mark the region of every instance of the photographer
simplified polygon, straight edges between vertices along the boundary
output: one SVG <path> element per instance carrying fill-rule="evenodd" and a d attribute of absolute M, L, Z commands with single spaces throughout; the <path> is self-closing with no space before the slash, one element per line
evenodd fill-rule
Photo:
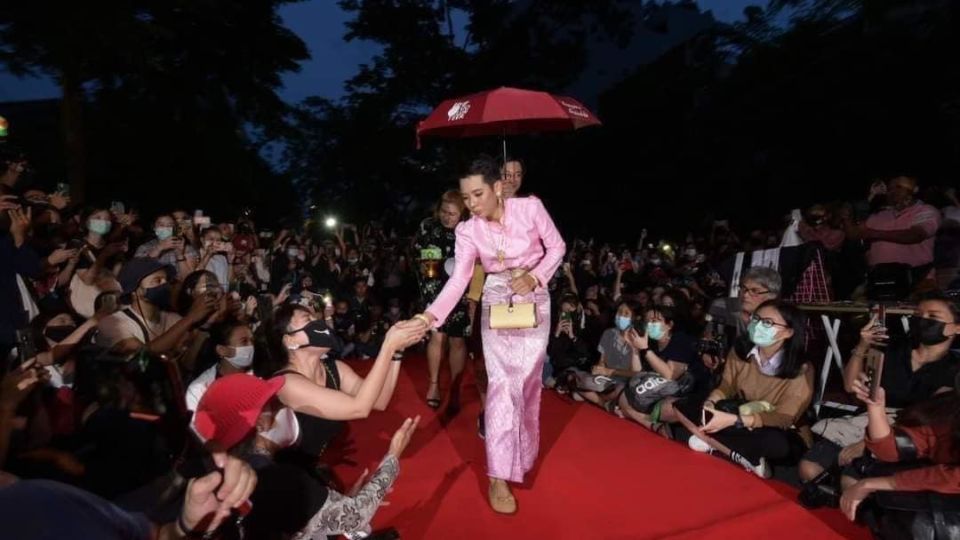
<path fill-rule="evenodd" d="M 909 334 L 888 344 L 887 329 L 874 316 L 860 332 L 861 339 L 844 368 L 844 388 L 852 394 L 865 374 L 865 358 L 871 347 L 884 347 L 884 363 L 879 382 L 885 389 L 885 402 L 891 409 L 888 413 L 891 421 L 897 417 L 897 411 L 926 401 L 936 395 L 950 390 L 949 384 L 960 370 L 960 354 L 950 350 L 953 339 L 960 330 L 960 312 L 950 299 L 936 295 L 929 295 L 918 304 L 916 314 L 911 317 Z M 864 436 L 869 417 L 863 414 L 822 420 L 813 426 L 813 431 L 823 436 L 800 463 L 799 473 L 802 480 L 811 481 L 826 470 L 836 474 L 839 468 L 844 468 L 844 475 L 850 477 L 854 473 L 848 466 L 856 459 L 863 456 L 865 447 Z"/>
<path fill-rule="evenodd" d="M 220 300 L 206 296 L 203 301 L 195 302 L 186 316 L 182 318 L 171 310 L 171 292 L 169 280 L 172 276 L 172 269 L 152 259 L 134 258 L 121 269 L 120 280 L 123 292 L 130 300 L 129 306 L 101 320 L 97 343 L 117 354 L 131 357 L 144 346 L 152 354 L 167 354 L 178 352 L 193 328 L 205 322 L 216 310 Z"/>
<path fill-rule="evenodd" d="M 740 283 L 738 298 L 719 298 L 710 307 L 709 312 L 713 319 L 723 324 L 729 329 L 733 329 L 736 337 L 745 336 L 748 325 L 754 312 L 761 303 L 779 298 L 782 286 L 782 279 L 779 273 L 774 269 L 765 267 L 751 267 L 744 273 Z"/>
<path fill-rule="evenodd" d="M 892 426 L 886 413 L 885 390 L 881 385 L 872 398 L 870 386 L 861 378 L 853 383 L 853 390 L 858 399 L 866 404 L 868 418 L 866 447 L 880 461 L 867 472 L 870 476 L 844 488 L 840 504 L 841 509 L 850 520 L 855 520 L 860 504 L 873 493 L 884 491 L 902 492 L 896 508 L 916 507 L 909 529 L 914 538 L 940 538 L 939 530 L 948 534 L 943 538 L 955 537 L 960 529 L 957 525 L 955 516 L 948 520 L 944 519 L 944 499 L 937 494 L 960 494 L 960 450 L 957 445 L 960 438 L 960 399 L 957 386 L 926 401 L 905 410 L 896 424 Z M 890 522 L 882 519 L 881 524 L 886 526 Z M 922 496 L 913 498 L 908 496 L 914 493 Z"/>
<path fill-rule="evenodd" d="M 232 266 L 233 248 L 232 244 L 223 241 L 221 231 L 217 228 L 211 227 L 204 230 L 202 234 L 202 247 L 200 251 L 200 261 L 196 268 L 213 272 L 224 290 L 228 290 L 232 277 L 233 268 Z"/>
<path fill-rule="evenodd" d="M 547 352 L 554 374 L 558 375 L 571 368 L 583 371 L 589 371 L 592 365 L 595 349 L 582 336 L 585 326 L 585 316 L 576 295 L 568 293 L 560 298 L 558 320 L 548 345 Z"/>
<path fill-rule="evenodd" d="M 5 361 L 16 342 L 16 330 L 26 325 L 28 321 L 26 309 L 29 296 L 24 297 L 20 284 L 24 278 L 28 279 L 38 277 L 41 269 L 41 260 L 27 242 L 31 221 L 31 211 L 22 209 L 14 197 L 2 196 L 0 200 L 0 361 Z"/>
<path fill-rule="evenodd" d="M 177 275 L 179 279 L 183 279 L 194 270 L 198 259 L 198 253 L 180 233 L 172 216 L 166 215 L 161 215 L 156 218 L 153 231 L 155 238 L 141 245 L 135 252 L 135 257 L 148 257 L 156 259 L 162 263 L 177 269 Z"/>

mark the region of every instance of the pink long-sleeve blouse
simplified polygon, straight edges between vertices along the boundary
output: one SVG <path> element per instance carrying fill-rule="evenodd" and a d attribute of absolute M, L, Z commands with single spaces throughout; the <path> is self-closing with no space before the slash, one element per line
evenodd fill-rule
<path fill-rule="evenodd" d="M 498 273 L 515 269 L 525 269 L 536 278 L 541 287 L 545 287 L 556 272 L 565 254 L 566 245 L 549 214 L 540 200 L 533 196 L 524 198 L 512 198 L 505 201 L 504 214 L 500 224 L 475 216 L 457 226 L 456 233 L 454 272 L 437 298 L 426 311 L 436 318 L 435 327 L 441 326 L 463 295 L 472 278 L 475 262 L 478 258 L 487 273 Z M 504 256 L 502 264 L 498 254 L 501 250 Z"/>

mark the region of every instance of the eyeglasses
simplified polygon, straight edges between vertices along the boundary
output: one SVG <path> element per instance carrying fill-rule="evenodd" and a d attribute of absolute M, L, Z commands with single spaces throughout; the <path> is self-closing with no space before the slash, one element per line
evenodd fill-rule
<path fill-rule="evenodd" d="M 790 328 L 790 326 L 786 324 L 782 324 L 777 322 L 770 318 L 761 318 L 755 315 L 751 317 L 751 322 L 757 323 L 763 327 L 769 329 L 777 326 L 785 328 Z"/>
<path fill-rule="evenodd" d="M 760 296 L 770 294 L 770 290 L 766 290 L 758 288 L 742 288 L 743 294 L 749 294 L 753 296 Z"/>

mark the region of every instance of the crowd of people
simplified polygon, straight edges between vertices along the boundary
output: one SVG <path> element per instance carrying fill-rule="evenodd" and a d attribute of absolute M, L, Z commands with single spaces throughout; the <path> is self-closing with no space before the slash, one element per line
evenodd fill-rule
<path fill-rule="evenodd" d="M 505 300 L 517 293 L 536 300 L 547 360 L 535 378 L 537 402 L 541 385 L 624 418 L 624 429 L 648 429 L 696 451 L 717 454 L 766 479 L 782 468 L 798 470 L 804 505 L 837 504 L 853 520 L 862 501 L 885 519 L 896 513 L 875 492 L 960 494 L 958 353 L 950 346 L 960 327 L 960 313 L 950 294 L 960 270 L 960 204 L 952 190 L 927 189 L 921 199 L 917 178 L 902 174 L 872 184 L 864 201 L 816 204 L 767 229 L 740 234 L 724 219 L 680 237 L 652 238 L 644 229 L 630 245 L 554 236 L 535 197 L 522 159 L 509 158 L 477 181 L 439 196 L 434 215 L 412 224 L 354 226 L 330 221 L 285 229 L 255 222 L 252 212 L 214 221 L 200 210 L 176 209 L 145 217 L 126 201 L 78 207 L 65 188 L 23 182 L 24 158 L 0 158 L 0 466 L 0 512 L 28 516 L 32 505 L 61 504 L 63 519 L 43 524 L 51 534 L 81 530 L 121 538 L 146 537 L 151 530 L 166 538 L 242 530 L 254 538 L 314 538 L 341 533 L 361 538 L 399 470 L 399 459 L 419 421 L 413 417 L 400 425 L 378 470 L 351 488 L 339 484 L 324 453 L 343 434 L 345 424 L 389 407 L 408 347 L 424 347 L 429 366 L 424 403 L 451 419 L 461 412 L 464 374 L 471 370 L 481 399 L 499 399 L 506 352 L 492 349 L 488 301 L 500 274 L 485 273 L 498 253 L 475 252 L 465 261 L 464 225 L 489 190 L 492 205 L 527 209 L 548 257 L 557 252 L 556 270 L 501 277 Z M 844 388 L 866 412 L 853 416 L 819 415 L 812 410 L 821 355 L 815 330 L 796 303 L 812 299 L 909 299 L 917 308 L 906 329 L 875 316 L 867 322 L 845 365 Z M 509 490 L 493 482 L 490 501 L 496 511 L 516 511 Z M 480 413 L 478 435 L 498 437 L 504 427 Z M 921 527 L 932 510 L 920 504 L 911 514 L 910 526 Z M 526 469 L 491 475 L 491 479 L 519 479 Z M 292 489 L 303 495 L 293 504 L 275 495 Z M 112 520 L 98 520 L 83 510 L 93 504 Z M 364 377 L 352 369 L 354 360 L 371 363 Z M 872 359 L 879 349 L 886 353 L 882 371 Z M 540 414 L 531 402 L 520 415 Z"/>

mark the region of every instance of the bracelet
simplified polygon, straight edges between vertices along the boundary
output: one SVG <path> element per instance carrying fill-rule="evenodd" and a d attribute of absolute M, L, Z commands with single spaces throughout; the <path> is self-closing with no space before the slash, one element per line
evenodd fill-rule
<path fill-rule="evenodd" d="M 178 517 L 176 524 L 177 533 L 181 533 L 183 537 L 188 538 L 204 538 L 206 535 L 202 532 L 196 531 L 187 527 L 183 520 L 183 514 L 181 513 Z"/>
<path fill-rule="evenodd" d="M 422 314 L 417 314 L 412 318 L 421 320 L 429 326 L 432 326 L 432 323 L 428 317 Z"/>

